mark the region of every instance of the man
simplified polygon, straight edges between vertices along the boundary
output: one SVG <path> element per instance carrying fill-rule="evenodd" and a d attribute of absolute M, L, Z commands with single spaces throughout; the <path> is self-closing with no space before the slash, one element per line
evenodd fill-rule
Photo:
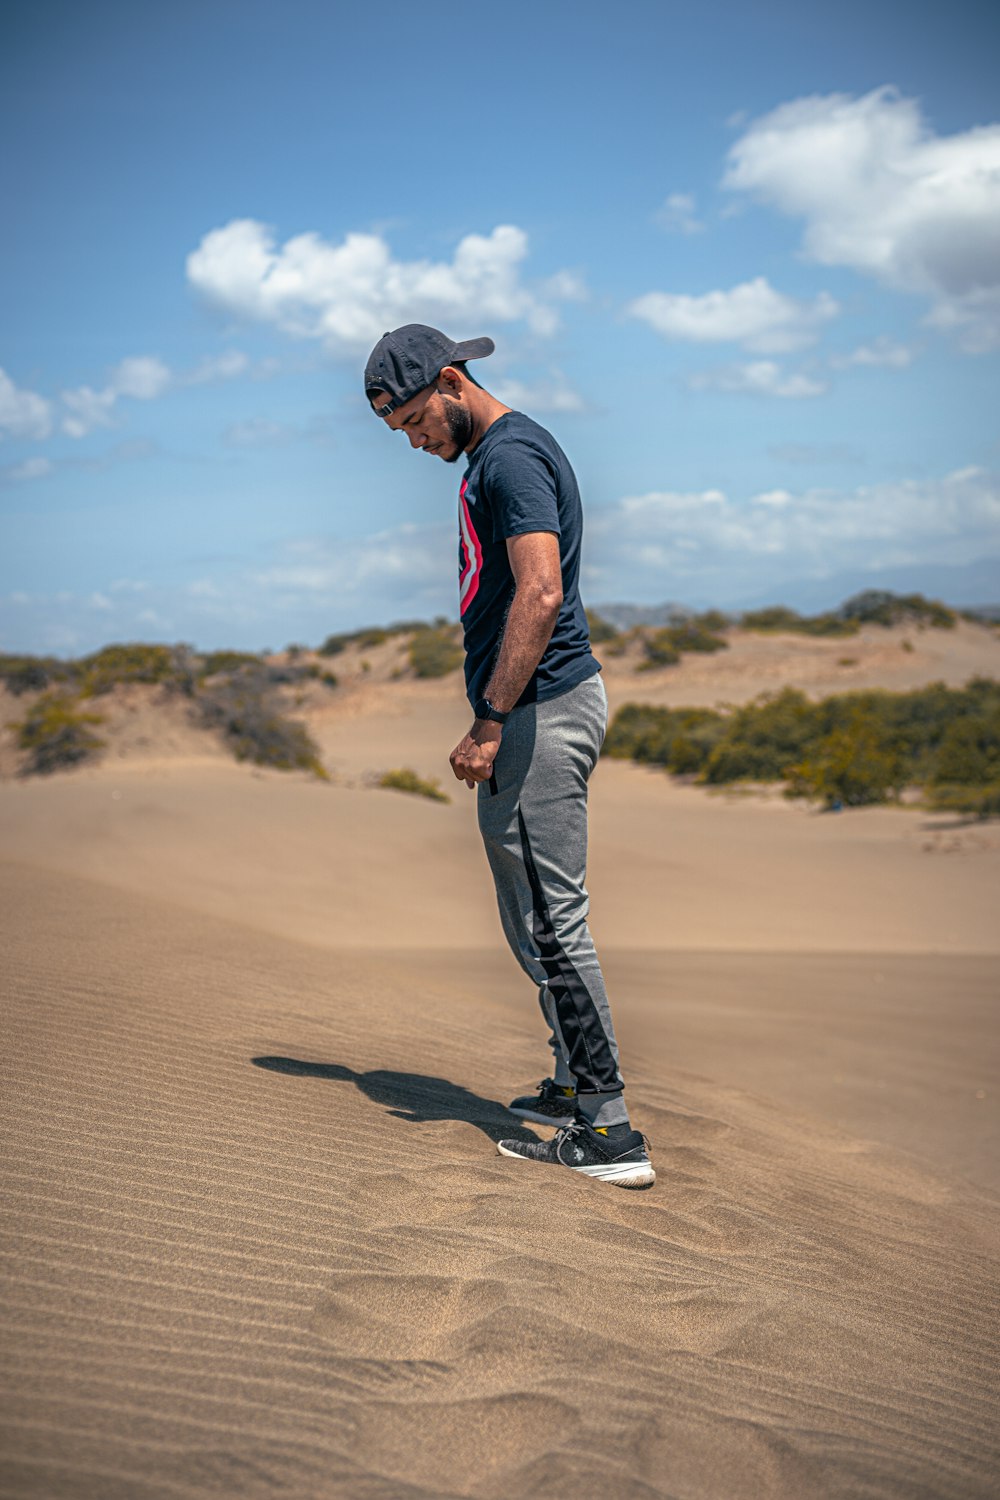
<path fill-rule="evenodd" d="M 466 686 L 475 721 L 449 758 L 456 778 L 477 789 L 479 824 L 495 883 L 502 924 L 516 958 L 538 987 L 555 1061 L 554 1077 L 541 1082 L 537 1095 L 513 1100 L 511 1111 L 522 1118 L 560 1127 L 549 1143 L 500 1140 L 498 1150 L 504 1156 L 562 1165 L 585 1175 L 626 1187 L 650 1187 L 656 1178 L 641 1135 L 631 1129 L 622 1093 L 619 1057 L 604 981 L 586 920 L 587 786 L 606 732 L 607 702 L 577 587 L 583 514 L 573 470 L 552 436 L 528 417 L 505 406 L 468 375 L 465 362 L 494 352 L 489 337 L 456 343 L 436 329 L 416 323 L 385 334 L 368 358 L 365 392 L 376 415 L 391 429 L 407 434 L 412 447 L 453 464 L 466 454 L 469 460 L 459 492 L 459 590 L 464 633 Z"/>

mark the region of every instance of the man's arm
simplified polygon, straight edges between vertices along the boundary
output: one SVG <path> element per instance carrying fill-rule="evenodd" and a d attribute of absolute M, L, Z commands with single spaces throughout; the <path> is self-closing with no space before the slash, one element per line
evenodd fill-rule
<path fill-rule="evenodd" d="M 533 674 L 551 638 L 563 598 L 559 539 L 553 532 L 530 532 L 506 539 L 507 550 L 516 588 L 505 623 L 501 648 L 484 696 L 499 710 L 504 713 L 513 708 Z M 493 720 L 478 720 L 452 753 L 450 760 L 455 776 L 471 787 L 490 777 L 504 727 Z"/>

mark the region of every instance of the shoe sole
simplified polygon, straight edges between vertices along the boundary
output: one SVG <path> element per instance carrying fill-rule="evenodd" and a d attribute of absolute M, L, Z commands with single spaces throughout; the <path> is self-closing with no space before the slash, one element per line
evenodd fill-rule
<path fill-rule="evenodd" d="M 642 1189 L 651 1188 L 655 1183 L 655 1171 L 648 1161 L 644 1162 L 600 1164 L 576 1167 L 571 1165 L 570 1170 L 597 1180 L 632 1189 Z M 497 1142 L 498 1153 L 510 1158 L 526 1161 L 532 1160 L 504 1146 L 503 1142 Z M 565 1166 L 565 1163 L 552 1163 Z"/>
<path fill-rule="evenodd" d="M 508 1107 L 508 1112 L 531 1122 L 560 1127 L 572 1124 L 575 1116 L 572 1112 L 564 1116 L 547 1115 L 540 1112 L 527 1109 Z"/>

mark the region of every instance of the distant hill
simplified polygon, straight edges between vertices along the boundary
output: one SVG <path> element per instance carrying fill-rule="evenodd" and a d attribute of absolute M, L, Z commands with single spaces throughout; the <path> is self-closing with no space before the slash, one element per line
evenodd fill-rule
<path fill-rule="evenodd" d="M 1000 618 L 1000 556 L 992 556 L 965 565 L 925 564 L 867 571 L 846 570 L 825 577 L 788 580 L 765 590 L 727 600 L 715 601 L 717 607 L 729 611 L 742 611 L 779 603 L 806 613 L 835 609 L 842 600 L 866 590 L 880 589 L 899 594 L 919 593 L 957 607 L 994 611 L 983 618 Z"/>

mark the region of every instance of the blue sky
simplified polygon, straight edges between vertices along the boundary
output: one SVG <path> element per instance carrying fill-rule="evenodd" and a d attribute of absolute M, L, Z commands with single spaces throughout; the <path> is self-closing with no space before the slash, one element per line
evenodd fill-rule
<path fill-rule="evenodd" d="M 576 467 L 587 507 L 584 599 L 735 605 L 763 598 L 837 603 L 846 584 L 926 581 L 963 603 L 1000 598 L 1000 441 L 1000 112 L 996 7 L 777 3 L 506 5 L 501 10 L 209 0 L 168 6 L 12 0 L 0 21 L 4 274 L 0 281 L 0 647 L 74 654 L 121 639 L 186 640 L 200 646 L 278 646 L 369 622 L 456 612 L 456 469 L 412 453 L 368 414 L 359 383 L 367 351 L 383 329 L 411 320 L 434 322 L 457 338 L 490 333 L 498 352 L 479 368 L 485 384 L 553 429 Z"/>

